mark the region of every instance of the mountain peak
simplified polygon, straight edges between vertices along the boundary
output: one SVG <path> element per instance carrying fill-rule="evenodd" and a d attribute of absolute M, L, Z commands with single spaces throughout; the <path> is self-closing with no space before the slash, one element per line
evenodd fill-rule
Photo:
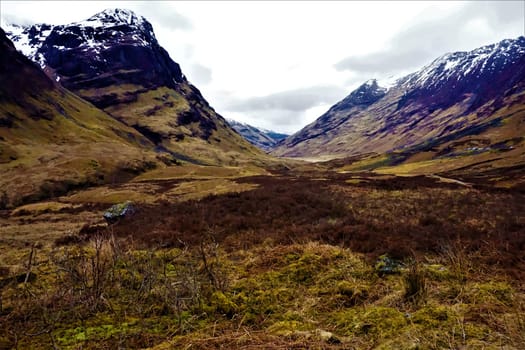
<path fill-rule="evenodd" d="M 183 81 L 183 76 L 179 66 L 171 60 L 168 54 L 157 42 L 151 24 L 144 18 L 127 9 L 111 8 L 98 13 L 83 21 L 62 25 L 34 25 L 30 27 L 11 27 L 9 33 L 17 48 L 47 71 L 52 77 L 68 88 L 74 90 L 88 83 L 98 88 L 113 84 L 117 81 L 152 86 L 173 86 Z"/>
<path fill-rule="evenodd" d="M 355 90 L 348 96 L 340 102 L 334 106 L 338 109 L 347 108 L 354 106 L 367 106 L 372 104 L 383 97 L 386 94 L 387 90 L 386 88 L 379 86 L 377 79 L 369 79 L 360 86 Z"/>
<path fill-rule="evenodd" d="M 142 17 L 138 16 L 132 11 L 127 9 L 115 8 L 107 9 L 92 16 L 86 20 L 76 23 L 79 24 L 89 25 L 95 27 L 105 26 L 113 24 L 116 25 L 134 25 L 139 26 L 143 24 L 146 20 Z"/>
<path fill-rule="evenodd" d="M 367 86 L 372 87 L 378 85 L 377 80 L 378 79 L 372 78 L 374 79 L 370 79 L 366 81 L 361 85 L 363 86 Z"/>

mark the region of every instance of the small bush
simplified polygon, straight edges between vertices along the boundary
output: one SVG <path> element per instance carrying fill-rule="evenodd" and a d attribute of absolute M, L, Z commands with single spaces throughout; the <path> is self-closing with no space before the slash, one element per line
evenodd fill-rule
<path fill-rule="evenodd" d="M 426 278 L 425 271 L 420 268 L 418 262 L 412 262 L 409 267 L 408 272 L 403 276 L 404 288 L 404 299 L 409 302 L 417 303 L 423 301 L 426 296 Z"/>

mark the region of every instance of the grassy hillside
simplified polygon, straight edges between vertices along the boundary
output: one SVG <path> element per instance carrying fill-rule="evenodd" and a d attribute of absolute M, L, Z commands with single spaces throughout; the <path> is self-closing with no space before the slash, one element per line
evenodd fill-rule
<path fill-rule="evenodd" d="M 476 184 L 483 184 L 488 182 L 499 187 L 522 187 L 525 183 L 525 137 L 525 93 L 513 95 L 505 99 L 505 106 L 495 111 L 482 123 L 445 137 L 436 137 L 410 148 L 380 155 L 372 155 L 350 158 L 340 161 L 341 171 L 348 171 L 373 170 L 378 173 L 404 175 L 436 174 Z M 473 114 L 464 117 L 474 119 L 477 115 Z"/>
<path fill-rule="evenodd" d="M 19 53 L 5 36 L 4 32 L 0 30 L 0 184 L 2 200 L 2 207 L 36 199 L 61 194 L 72 188 L 93 184 L 123 180 L 157 163 L 155 152 L 149 151 L 153 146 L 146 138 L 70 92 L 54 84 L 36 65 Z"/>
<path fill-rule="evenodd" d="M 2 31 L 1 35 L 0 84 L 0 195 L 3 199 L 0 208 L 60 195 L 73 189 L 102 184 L 123 182 L 146 170 L 156 167 L 165 168 L 171 165 L 197 164 L 204 165 L 244 166 L 248 164 L 269 164 L 275 162 L 228 127 L 224 119 L 216 114 L 193 86 L 186 82 L 180 82 L 178 91 L 166 87 L 146 88 L 139 85 L 114 83 L 102 88 L 78 90 L 82 96 L 96 103 L 106 105 L 106 112 L 100 109 L 50 80 L 39 67 L 18 52 Z"/>
<path fill-rule="evenodd" d="M 226 121 L 213 110 L 194 87 L 186 82 L 181 82 L 178 86 L 179 91 L 166 87 L 159 87 L 152 89 L 147 89 L 140 85 L 124 84 L 116 84 L 100 89 L 81 89 L 76 92 L 81 96 L 98 104 L 103 100 L 112 101 L 103 109 L 118 120 L 133 127 L 147 137 L 160 148 L 169 151 L 177 159 L 199 164 L 222 165 L 237 165 L 248 162 L 268 162 L 270 158 L 245 140 L 230 128 Z"/>
<path fill-rule="evenodd" d="M 0 185 L 12 203 L 58 194 L 74 187 L 123 180 L 156 164 L 155 153 L 146 149 L 153 147 L 148 140 L 134 130 L 118 122 L 103 112 L 69 92 L 57 88 L 49 91 L 43 91 L 34 96 L 26 95 L 21 91 L 17 98 L 17 102 L 0 104 L 0 115 L 11 120 L 9 127 L 0 127 Z"/>

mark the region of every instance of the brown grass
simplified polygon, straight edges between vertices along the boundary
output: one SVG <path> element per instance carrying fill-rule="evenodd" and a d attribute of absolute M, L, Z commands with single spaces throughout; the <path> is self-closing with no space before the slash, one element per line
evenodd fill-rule
<path fill-rule="evenodd" d="M 524 264 L 521 253 L 525 248 L 524 224 L 525 200 L 523 193 L 481 191 L 422 177 L 367 181 L 354 185 L 347 184 L 345 174 L 319 180 L 303 177 L 252 177 L 237 181 L 254 183 L 259 186 L 251 191 L 208 197 L 202 200 L 180 203 L 166 202 L 141 206 L 138 214 L 129 221 L 115 227 L 115 232 L 121 236 L 128 236 L 148 244 L 177 247 L 181 244 L 197 244 L 205 237 L 210 236 L 230 249 L 243 248 L 262 243 L 266 238 L 284 244 L 315 240 L 344 246 L 373 257 L 386 253 L 402 258 L 417 254 L 437 254 L 451 244 L 460 245 L 469 253 L 476 252 L 482 266 L 501 267 L 521 277 Z"/>
<path fill-rule="evenodd" d="M 159 180 L 126 184 L 128 191 L 147 190 L 150 195 L 165 200 L 138 203 L 135 215 L 108 227 L 100 217 L 107 204 L 98 204 L 93 190 L 79 204 L 49 203 L 26 206 L 13 215 L 3 211 L 0 217 L 0 278 L 3 282 L 0 340 L 10 347 L 43 349 L 56 347 L 93 349 L 118 347 L 163 349 L 193 347 L 199 349 L 239 348 L 244 349 L 326 349 L 409 348 L 416 345 L 426 348 L 455 348 L 497 345 L 521 348 L 524 344 L 523 298 L 525 231 L 525 194 L 511 190 L 474 189 L 428 177 L 385 177 L 367 173 L 341 174 L 311 170 L 235 179 Z M 222 183 L 248 188 L 243 192 L 233 192 L 180 201 L 165 195 L 172 190 L 205 192 Z M 406 268 L 395 275 L 381 276 L 375 269 L 376 256 L 386 253 L 394 259 L 404 260 Z M 30 268 L 37 278 L 28 283 L 16 283 Z M 113 188 L 106 185 L 101 193 Z M 32 263 L 27 263 L 33 251 Z"/>

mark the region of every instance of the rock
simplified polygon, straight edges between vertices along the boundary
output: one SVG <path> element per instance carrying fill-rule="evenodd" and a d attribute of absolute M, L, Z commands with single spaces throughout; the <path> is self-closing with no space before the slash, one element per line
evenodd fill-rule
<path fill-rule="evenodd" d="M 317 336 L 322 340 L 328 343 L 334 344 L 338 344 L 341 343 L 340 339 L 339 339 L 331 332 L 326 331 L 319 329 L 317 329 L 316 332 Z"/>
<path fill-rule="evenodd" d="M 113 224 L 123 218 L 127 217 L 131 215 L 136 211 L 131 201 L 127 201 L 123 203 L 116 204 L 109 208 L 103 215 L 108 224 Z"/>
<path fill-rule="evenodd" d="M 376 262 L 375 267 L 376 272 L 381 276 L 391 274 L 397 274 L 401 273 L 402 269 L 404 268 L 404 264 L 400 261 L 389 257 L 388 255 L 384 254 L 379 257 Z"/>

